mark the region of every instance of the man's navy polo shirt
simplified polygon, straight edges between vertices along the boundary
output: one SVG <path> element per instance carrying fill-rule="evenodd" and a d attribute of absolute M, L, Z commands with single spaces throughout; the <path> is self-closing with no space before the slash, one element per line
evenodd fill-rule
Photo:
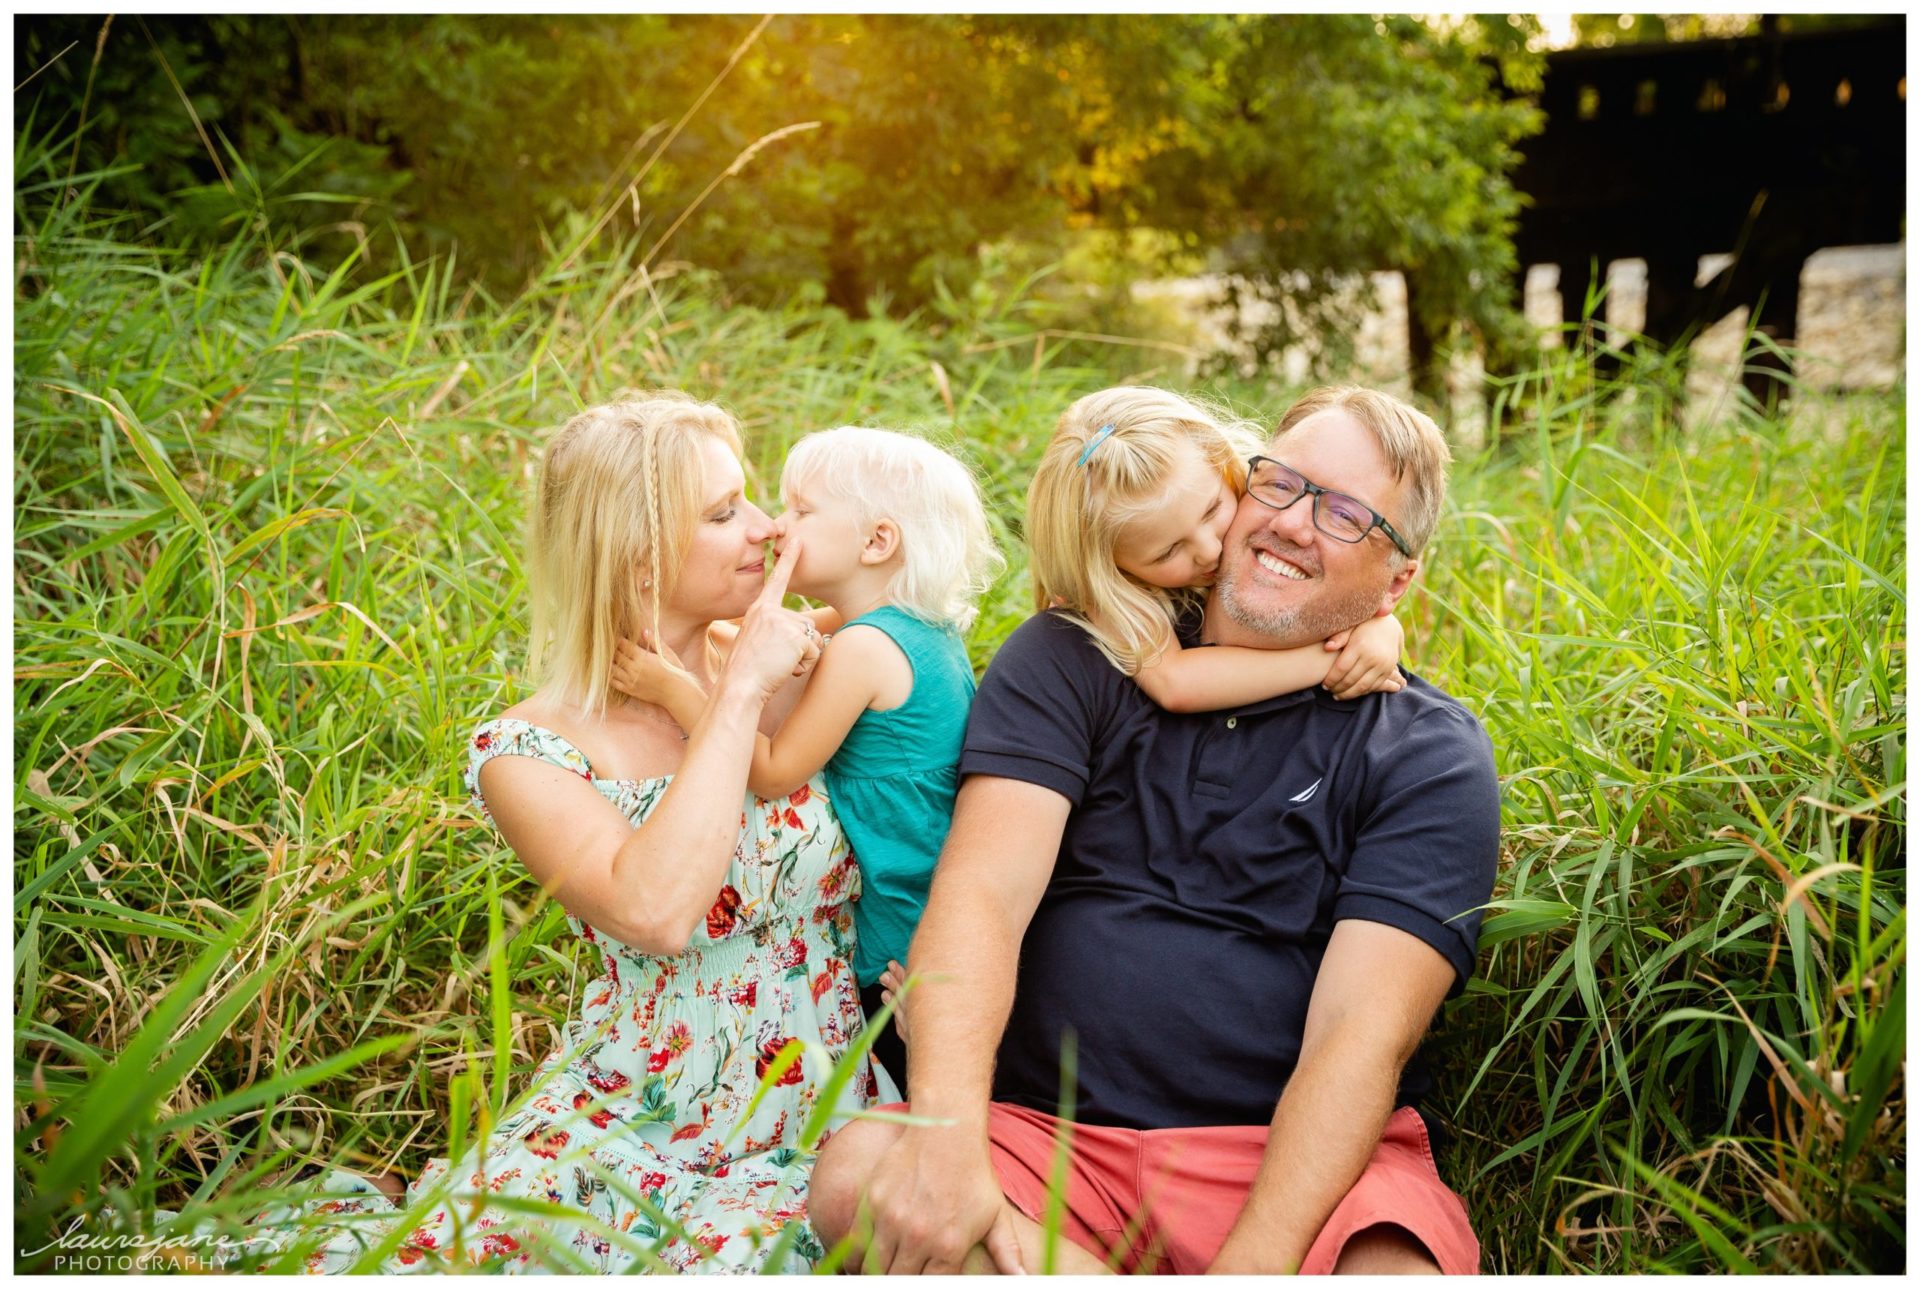
<path fill-rule="evenodd" d="M 1057 863 L 1022 944 L 1015 1000 L 996 1066 L 995 1098 L 1054 1113 L 1059 1108 L 1061 1031 L 1077 1032 L 1077 1120 L 1136 1129 L 1267 1123 L 1297 1059 L 1317 967 L 1336 921 L 1352 917 L 1398 927 L 1436 948 L 1454 966 L 1456 994 L 1472 973 L 1480 906 L 1490 897 L 1497 859 L 1500 805 L 1491 745 L 1479 722 L 1450 697 L 1415 677 L 1403 691 L 1340 703 L 1318 688 L 1226 711 L 1179 716 L 1159 709 L 1069 620 L 1049 611 L 1027 621 L 1004 643 L 977 690 L 960 771 L 1029 782 L 1057 791 L 1073 804 Z M 1424 1077 L 1411 1066 L 1398 1100 L 1409 1105 L 1424 1091 Z"/>

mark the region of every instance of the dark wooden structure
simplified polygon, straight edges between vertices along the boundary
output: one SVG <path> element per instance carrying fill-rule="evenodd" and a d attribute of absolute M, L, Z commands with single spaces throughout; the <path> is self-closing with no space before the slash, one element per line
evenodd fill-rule
<path fill-rule="evenodd" d="M 1515 237 L 1522 277 L 1530 264 L 1558 264 L 1563 318 L 1577 321 L 1593 274 L 1615 259 L 1644 258 L 1648 271 L 1645 336 L 1662 347 L 1685 341 L 1740 306 L 1753 307 L 1756 329 L 1788 343 L 1796 336 L 1800 274 L 1809 255 L 1822 247 L 1899 242 L 1905 233 L 1905 17 L 1896 16 L 1864 26 L 1783 34 L 1770 22 L 1757 37 L 1575 49 L 1550 54 L 1540 103 L 1547 117 L 1543 133 L 1524 142 L 1514 183 L 1530 200 Z M 1731 253 L 1733 262 L 1704 284 L 1695 284 L 1700 257 Z M 1752 385 L 1764 395 L 1773 381 L 1759 371 Z"/>

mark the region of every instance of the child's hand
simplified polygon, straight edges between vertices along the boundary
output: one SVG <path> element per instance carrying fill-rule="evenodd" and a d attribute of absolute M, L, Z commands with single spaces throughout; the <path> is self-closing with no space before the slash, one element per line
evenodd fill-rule
<path fill-rule="evenodd" d="M 893 1021 L 903 1045 L 908 1042 L 907 1020 L 904 1004 L 895 1001 L 905 982 L 906 970 L 899 962 L 890 959 L 888 966 L 879 979 L 882 989 L 882 1003 L 894 1003 Z"/>
<path fill-rule="evenodd" d="M 656 653 L 625 639 L 617 641 L 611 673 L 612 688 L 634 699 L 670 708 L 670 699 L 678 697 L 676 687 L 696 683 L 669 649 Z M 644 640 L 651 633 L 643 633 Z"/>
<path fill-rule="evenodd" d="M 1395 618 L 1390 615 L 1370 619 L 1349 631 L 1330 637 L 1325 647 L 1339 651 L 1322 685 L 1338 699 L 1347 700 L 1374 692 L 1398 692 L 1406 684 L 1397 667 L 1404 638 L 1404 630 Z"/>

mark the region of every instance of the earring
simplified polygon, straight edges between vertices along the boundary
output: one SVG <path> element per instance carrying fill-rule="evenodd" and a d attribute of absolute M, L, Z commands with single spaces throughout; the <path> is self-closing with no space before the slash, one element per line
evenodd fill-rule
<path fill-rule="evenodd" d="M 642 589 L 651 589 L 653 583 L 651 578 L 643 580 Z"/>

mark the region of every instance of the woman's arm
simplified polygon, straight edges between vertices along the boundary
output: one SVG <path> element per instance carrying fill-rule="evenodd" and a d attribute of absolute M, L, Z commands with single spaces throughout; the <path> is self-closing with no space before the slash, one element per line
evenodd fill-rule
<path fill-rule="evenodd" d="M 760 712 L 768 698 L 817 647 L 801 616 L 778 607 L 786 578 L 776 573 L 746 618 L 712 696 L 690 732 L 684 757 L 664 795 L 643 824 L 636 829 L 581 776 L 543 761 L 500 756 L 481 767 L 481 788 L 494 822 L 530 872 L 575 916 L 645 953 L 669 956 L 683 952 L 720 889 L 738 843 L 747 772 Z"/>
<path fill-rule="evenodd" d="M 1234 707 L 1309 688 L 1325 681 L 1336 660 L 1352 650 L 1367 661 L 1352 665 L 1338 697 L 1346 698 L 1377 690 L 1391 692 L 1404 686 L 1396 667 L 1403 631 L 1392 617 L 1370 619 L 1354 629 L 1344 651 L 1336 655 L 1323 644 L 1273 650 L 1227 646 L 1187 649 L 1170 646 L 1153 664 L 1141 668 L 1133 679 L 1155 703 L 1171 712 L 1211 711 Z"/>

